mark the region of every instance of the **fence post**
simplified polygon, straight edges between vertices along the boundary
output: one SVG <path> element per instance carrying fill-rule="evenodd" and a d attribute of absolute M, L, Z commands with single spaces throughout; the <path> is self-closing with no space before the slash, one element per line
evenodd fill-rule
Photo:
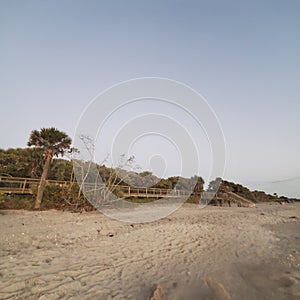
<path fill-rule="evenodd" d="M 26 192 L 25 191 L 26 186 L 27 182 L 27 179 L 25 179 L 23 184 L 22 193 Z"/>

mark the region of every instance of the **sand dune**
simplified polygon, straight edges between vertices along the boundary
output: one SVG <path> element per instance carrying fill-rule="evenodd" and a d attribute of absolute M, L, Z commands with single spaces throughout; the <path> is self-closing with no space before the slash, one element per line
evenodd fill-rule
<path fill-rule="evenodd" d="M 300 204 L 291 204 L 282 206 L 265 204 L 252 208 L 207 207 L 201 210 L 192 205 L 185 205 L 167 218 L 152 223 L 138 224 L 123 223 L 113 220 L 98 212 L 77 214 L 68 212 L 52 211 L 35 212 L 23 211 L 2 211 L 0 217 L 1 236 L 0 241 L 0 299 L 150 299 L 153 294 L 153 286 L 159 284 L 165 299 L 300 299 L 300 258 L 299 254 Z"/>

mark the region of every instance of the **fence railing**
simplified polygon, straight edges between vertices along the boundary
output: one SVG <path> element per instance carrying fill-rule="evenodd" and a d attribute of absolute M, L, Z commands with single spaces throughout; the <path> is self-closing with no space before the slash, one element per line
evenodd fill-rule
<path fill-rule="evenodd" d="M 149 187 L 137 187 L 125 185 L 114 185 L 110 187 L 111 191 L 117 191 L 117 193 L 121 193 L 121 197 L 149 198 L 174 198 L 187 197 L 194 194 L 187 190 L 175 189 L 169 189 Z M 33 194 L 32 187 L 34 186 L 38 186 L 40 182 L 40 179 L 36 178 L 8 177 L 10 176 L 0 176 L 0 193 L 17 194 Z M 234 193 L 230 192 L 228 193 L 230 201 L 240 204 L 244 206 L 254 205 L 252 202 Z M 202 202 L 208 203 L 211 199 L 222 200 L 218 193 L 210 192 L 203 192 L 198 195 Z M 90 192 L 100 190 L 104 188 L 105 184 L 100 185 L 93 183 L 84 183 L 84 189 Z M 75 183 L 69 181 L 47 180 L 48 185 L 64 186 L 68 186 Z"/>
<path fill-rule="evenodd" d="M 124 197 L 142 197 L 151 198 L 149 197 L 159 198 L 163 197 L 172 198 L 170 197 L 176 198 L 190 195 L 190 192 L 185 190 L 171 189 L 158 188 L 148 187 L 137 187 L 121 185 L 115 185 L 110 187 L 112 191 L 117 191 L 122 193 Z M 4 193 L 19 194 L 32 194 L 32 187 L 39 185 L 41 179 L 33 178 L 12 177 L 4 176 L 0 176 L 0 192 Z M 51 180 L 47 180 L 47 184 L 52 185 L 67 186 L 75 182 L 63 181 Z M 84 183 L 84 187 L 89 190 L 95 186 L 95 183 Z M 97 184 L 96 189 L 100 187 Z"/>

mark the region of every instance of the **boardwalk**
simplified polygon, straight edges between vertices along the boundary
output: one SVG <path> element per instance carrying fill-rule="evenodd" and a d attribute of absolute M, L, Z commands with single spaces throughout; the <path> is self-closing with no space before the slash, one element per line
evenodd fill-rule
<path fill-rule="evenodd" d="M 113 190 L 117 190 L 121 197 L 126 198 L 172 198 L 181 198 L 188 197 L 192 194 L 187 190 L 165 189 L 162 188 L 136 187 L 121 185 L 111 187 Z M 0 176 L 0 193 L 11 194 L 33 194 L 32 188 L 39 186 L 40 179 L 28 178 L 14 177 Z M 250 207 L 254 206 L 254 203 L 234 193 L 230 192 L 229 191 L 228 195 L 231 202 L 244 207 Z M 203 192 L 199 197 L 199 201 L 201 197 L 201 203 L 205 204 L 209 203 L 212 199 L 217 202 L 221 200 L 222 204 L 222 200 L 217 194 L 210 192 Z M 47 180 L 47 184 L 51 185 L 62 186 L 69 186 L 72 182 L 65 181 Z M 89 188 L 93 188 L 94 184 L 85 183 L 85 187 L 89 187 L 86 190 L 93 191 Z"/>
<path fill-rule="evenodd" d="M 120 193 L 121 191 L 122 197 L 147 198 L 177 198 L 187 196 L 191 194 L 188 191 L 184 190 L 165 189 L 159 188 L 139 187 L 125 186 L 119 185 L 117 186 L 113 186 L 112 189 L 116 190 Z M 39 185 L 40 179 L 14 177 L 0 176 L 0 193 L 13 194 L 33 194 L 32 187 Z M 65 181 L 47 180 L 47 185 L 65 186 L 69 186 L 72 182 Z M 84 185 L 85 187 L 89 186 L 92 187 L 95 185 L 86 183 Z"/>
<path fill-rule="evenodd" d="M 235 193 L 231 192 L 222 193 L 221 197 L 219 193 L 206 192 L 202 192 L 201 198 L 202 202 L 207 203 L 212 200 L 217 205 L 223 206 L 223 204 L 225 205 L 226 203 L 230 205 L 232 204 L 236 204 L 237 206 L 244 207 L 255 207 L 254 203 Z"/>
<path fill-rule="evenodd" d="M 40 179 L 31 178 L 13 177 L 4 176 L 0 176 L 0 193 L 13 194 L 32 194 L 32 187 L 37 186 L 39 185 Z M 69 183 L 64 181 L 47 180 L 48 185 L 49 184 L 56 185 L 62 185 L 60 186 L 66 185 Z"/>

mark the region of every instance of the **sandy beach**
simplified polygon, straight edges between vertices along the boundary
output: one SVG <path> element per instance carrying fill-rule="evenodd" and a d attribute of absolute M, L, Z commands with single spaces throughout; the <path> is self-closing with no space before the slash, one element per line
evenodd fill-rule
<path fill-rule="evenodd" d="M 1 210 L 0 215 L 0 299 L 9 299 L 150 299 L 154 284 L 160 284 L 165 294 L 164 299 L 227 299 L 300 299 L 300 204 L 259 204 L 255 208 L 225 207 L 215 207 L 209 206 L 201 209 L 194 205 L 185 205 L 166 218 L 151 223 L 137 224 L 123 223 L 109 218 L 98 212 L 75 213 L 58 211 L 23 211 Z"/>

